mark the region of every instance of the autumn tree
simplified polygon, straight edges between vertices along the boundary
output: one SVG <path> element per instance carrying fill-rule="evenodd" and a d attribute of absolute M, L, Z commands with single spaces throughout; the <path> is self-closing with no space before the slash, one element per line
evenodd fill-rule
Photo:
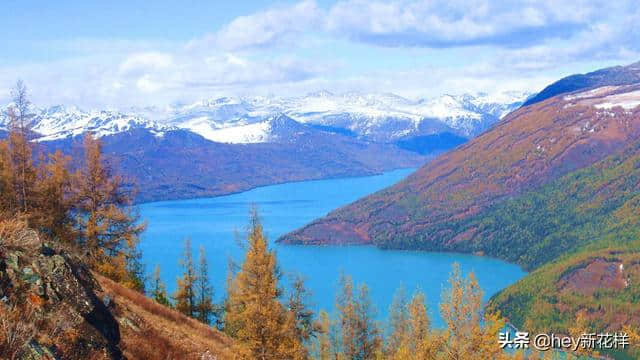
<path fill-rule="evenodd" d="M 199 249 L 199 264 L 195 281 L 195 288 L 197 318 L 202 322 L 208 324 L 211 322 L 211 318 L 215 315 L 215 306 L 213 302 L 213 288 L 210 283 L 208 272 L 208 264 L 204 248 L 202 245 Z"/>
<path fill-rule="evenodd" d="M 503 357 L 502 349 L 496 345 L 496 335 L 504 326 L 504 322 L 497 314 L 483 314 L 483 293 L 473 273 L 470 273 L 467 279 L 462 276 L 459 264 L 454 264 L 449 281 L 450 289 L 444 292 L 440 308 L 441 315 L 446 325 L 446 329 L 443 334 L 441 350 L 445 353 L 448 359 L 474 359 L 479 358 L 494 359 Z"/>
<path fill-rule="evenodd" d="M 317 327 L 318 333 L 316 340 L 313 345 L 313 349 L 314 357 L 319 360 L 336 360 L 338 357 L 337 350 L 338 346 L 337 341 L 337 334 L 335 334 L 335 326 L 329 314 L 325 310 L 319 312 L 319 319 Z"/>
<path fill-rule="evenodd" d="M 150 296 L 157 302 L 163 305 L 167 306 L 171 306 L 167 293 L 166 287 L 164 283 L 161 279 L 161 270 L 159 265 L 156 265 L 152 280 Z"/>
<path fill-rule="evenodd" d="M 37 166 L 34 162 L 34 143 L 29 141 L 32 133 L 30 126 L 32 116 L 26 87 L 23 82 L 19 81 L 11 92 L 12 98 L 12 104 L 7 111 L 9 135 L 7 140 L 0 142 L 0 196 L 2 200 L 1 210 L 6 214 L 14 215 L 19 214 L 27 219 L 29 226 L 40 231 L 45 239 L 70 242 L 73 237 L 73 220 L 70 215 L 72 207 L 72 200 L 70 195 L 71 183 L 71 177 L 68 168 L 70 158 L 63 155 L 60 151 L 50 155 L 38 154 Z"/>
<path fill-rule="evenodd" d="M 191 246 L 191 241 L 188 237 L 185 241 L 183 258 L 180 260 L 180 264 L 183 269 L 183 276 L 177 280 L 177 289 L 174 296 L 176 309 L 182 313 L 190 317 L 195 318 L 197 313 L 196 292 L 196 283 L 197 279 L 196 272 L 194 265 L 193 256 Z"/>
<path fill-rule="evenodd" d="M 30 122 L 32 115 L 30 111 L 31 104 L 28 98 L 27 88 L 21 80 L 18 80 L 11 92 L 12 102 L 12 106 L 8 107 L 7 115 L 9 119 L 9 129 L 10 131 L 8 139 L 12 170 L 14 171 L 13 180 L 13 187 L 16 192 L 16 198 L 19 211 L 27 214 L 33 201 L 36 172 L 33 162 L 33 151 L 32 146 L 29 142 L 30 128 Z"/>
<path fill-rule="evenodd" d="M 405 354 L 398 354 L 398 352 L 404 350 L 409 351 L 408 345 L 409 337 L 409 317 L 407 305 L 408 302 L 405 288 L 402 285 L 396 292 L 389 310 L 389 336 L 387 342 L 387 347 L 386 352 L 389 358 L 401 358 Z"/>
<path fill-rule="evenodd" d="M 414 354 L 415 358 L 424 360 L 435 359 L 439 344 L 439 334 L 433 333 L 430 327 L 430 321 L 427 310 L 424 293 L 418 291 L 413 296 L 408 306 L 408 339 L 403 346 L 408 348 L 411 353 Z"/>
<path fill-rule="evenodd" d="M 38 181 L 36 185 L 37 193 L 36 209 L 31 216 L 32 220 L 32 226 L 37 229 L 51 240 L 55 240 L 69 244 L 73 243 L 75 234 L 71 212 L 74 206 L 71 191 L 71 184 L 72 178 L 69 169 L 70 157 L 64 155 L 59 150 L 48 156 L 48 161 L 41 159 L 38 169 Z"/>
<path fill-rule="evenodd" d="M 17 207 L 17 199 L 14 187 L 14 175 L 13 166 L 8 141 L 0 141 L 0 214 L 4 217 L 14 214 Z"/>
<path fill-rule="evenodd" d="M 361 284 L 356 291 L 351 277 L 343 275 L 341 279 L 341 291 L 338 297 L 337 306 L 339 311 L 341 338 L 341 354 L 348 359 L 354 359 L 359 360 L 372 359 L 380 353 L 382 342 L 380 331 L 375 320 L 375 310 L 372 305 L 369 296 L 369 291 L 365 284 Z"/>
<path fill-rule="evenodd" d="M 244 358 L 264 360 L 271 359 L 298 359 L 300 355 L 299 351 L 300 345 L 291 332 L 291 324 L 295 322 L 292 314 L 279 302 L 282 292 L 278 284 L 279 276 L 274 252 L 268 249 L 268 241 L 265 236 L 256 210 L 252 210 L 246 255 L 240 270 L 229 283 L 227 306 L 225 314 L 225 330 L 241 344 Z"/>
<path fill-rule="evenodd" d="M 582 335 L 586 333 L 590 333 L 595 327 L 590 322 L 585 311 L 579 311 L 576 316 L 575 322 L 569 328 L 569 335 L 574 339 L 580 339 Z M 598 356 L 599 352 L 592 348 L 587 347 L 583 348 L 579 346 L 576 350 L 576 354 L 581 355 L 589 355 Z"/>
<path fill-rule="evenodd" d="M 81 171 L 76 174 L 74 184 L 76 204 L 76 221 L 78 232 L 78 243 L 84 247 L 91 263 L 102 273 L 131 287 L 137 287 L 145 281 L 136 277 L 140 274 L 135 274 L 130 270 L 141 268 L 137 263 L 140 257 L 138 250 L 139 236 L 146 226 L 138 222 L 138 216 L 131 210 L 132 195 L 121 177 L 113 174 L 107 163 L 103 158 L 101 141 L 88 134 L 84 138 L 84 166 Z"/>

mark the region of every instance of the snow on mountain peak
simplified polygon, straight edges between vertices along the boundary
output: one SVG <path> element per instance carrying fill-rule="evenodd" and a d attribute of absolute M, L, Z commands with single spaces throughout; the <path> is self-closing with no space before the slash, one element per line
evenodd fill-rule
<path fill-rule="evenodd" d="M 474 136 L 520 105 L 526 98 L 526 94 L 518 93 L 463 95 L 443 95 L 435 98 L 412 100 L 390 93 L 373 93 L 351 92 L 336 94 L 324 90 L 297 97 L 258 96 L 254 97 L 223 97 L 203 100 L 189 104 L 131 109 L 126 112 L 107 110 L 84 111 L 74 106 L 55 106 L 35 111 L 33 130 L 41 134 L 41 141 L 59 139 L 92 131 L 99 137 L 139 128 L 149 129 L 160 136 L 166 130 L 179 128 L 194 132 L 212 141 L 235 143 L 249 143 L 275 141 L 278 137 L 273 134 L 273 123 L 276 119 L 328 126 L 347 129 L 358 135 L 380 141 L 390 141 L 407 136 L 420 135 L 425 131 L 432 132 L 436 129 L 447 129 L 467 137 Z M 0 114 L 0 127 L 7 122 L 6 116 Z"/>
<path fill-rule="evenodd" d="M 32 130 L 41 135 L 37 140 L 44 141 L 56 140 L 80 135 L 87 132 L 91 132 L 100 137 L 114 134 L 138 128 L 152 129 L 159 135 L 169 127 L 136 115 L 127 114 L 108 110 L 98 110 L 84 111 L 74 106 L 57 105 L 41 109 L 34 109 L 31 124 Z M 7 129 L 9 118 L 3 111 L 0 115 L 0 128 Z"/>

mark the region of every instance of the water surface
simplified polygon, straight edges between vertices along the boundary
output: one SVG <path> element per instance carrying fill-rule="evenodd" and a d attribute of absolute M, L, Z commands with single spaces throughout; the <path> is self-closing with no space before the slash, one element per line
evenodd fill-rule
<path fill-rule="evenodd" d="M 258 207 L 266 232 L 276 251 L 284 282 L 288 282 L 293 274 L 302 274 L 313 294 L 313 304 L 316 309 L 334 310 L 338 279 L 343 272 L 352 276 L 356 283 L 365 282 L 370 289 L 372 302 L 376 305 L 380 318 L 384 317 L 396 289 L 403 285 L 409 293 L 419 288 L 426 293 L 431 314 L 436 325 L 441 325 L 437 309 L 441 291 L 445 287 L 453 263 L 458 262 L 465 273 L 474 271 L 487 297 L 526 275 L 518 266 L 494 259 L 462 254 L 380 250 L 371 246 L 298 246 L 274 244 L 278 236 L 295 229 L 330 211 L 397 182 L 413 171 L 404 169 L 374 176 L 289 183 L 263 187 L 232 195 L 209 198 L 146 203 L 140 206 L 141 216 L 148 221 L 148 228 L 143 236 L 142 247 L 145 262 L 150 273 L 157 263 L 161 266 L 163 279 L 172 293 L 175 289 L 176 279 L 181 272 L 178 261 L 183 251 L 184 238 L 190 237 L 195 251 L 201 246 L 205 248 L 217 299 L 223 297 L 229 260 L 241 261 L 243 253 L 237 241 L 246 234 L 249 210 L 254 203 Z"/>

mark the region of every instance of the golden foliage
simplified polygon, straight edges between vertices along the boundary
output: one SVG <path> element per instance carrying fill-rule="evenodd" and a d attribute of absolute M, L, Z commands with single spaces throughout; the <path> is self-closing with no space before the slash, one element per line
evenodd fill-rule
<path fill-rule="evenodd" d="M 302 359 L 304 352 L 295 334 L 295 320 L 291 313 L 286 310 L 278 300 L 281 295 L 281 290 L 278 285 L 278 276 L 275 254 L 268 249 L 268 241 L 264 235 L 262 226 L 255 211 L 252 213 L 251 226 L 248 238 L 248 248 L 242 268 L 229 283 L 225 317 L 225 331 L 237 339 L 241 347 L 240 351 L 242 358 L 263 360 Z"/>

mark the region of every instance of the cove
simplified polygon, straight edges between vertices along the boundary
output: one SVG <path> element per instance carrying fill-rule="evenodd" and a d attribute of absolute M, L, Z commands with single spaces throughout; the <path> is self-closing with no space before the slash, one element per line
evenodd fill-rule
<path fill-rule="evenodd" d="M 438 308 L 442 290 L 446 288 L 452 264 L 457 262 L 464 273 L 474 272 L 487 298 L 526 275 L 517 265 L 495 259 L 464 254 L 387 250 L 381 250 L 372 246 L 299 246 L 274 244 L 278 237 L 355 200 L 398 182 L 411 173 L 413 169 L 403 169 L 372 176 L 298 182 L 261 187 L 240 193 L 219 197 L 146 203 L 139 206 L 140 214 L 149 225 L 142 237 L 141 248 L 148 273 L 152 272 L 156 265 L 161 265 L 161 276 L 171 294 L 175 290 L 176 280 L 181 272 L 179 260 L 183 252 L 184 238 L 191 238 L 195 259 L 200 246 L 204 247 L 209 264 L 209 271 L 217 299 L 223 298 L 230 259 L 240 263 L 244 253 L 237 240 L 245 236 L 251 206 L 257 206 L 272 248 L 276 251 L 284 285 L 288 284 L 294 274 L 301 274 L 312 293 L 311 304 L 317 310 L 334 311 L 340 273 L 351 275 L 355 283 L 366 283 L 370 290 L 371 299 L 378 311 L 378 318 L 384 320 L 395 291 L 403 285 L 409 295 L 418 288 L 426 294 L 431 318 L 435 326 L 442 326 Z"/>

